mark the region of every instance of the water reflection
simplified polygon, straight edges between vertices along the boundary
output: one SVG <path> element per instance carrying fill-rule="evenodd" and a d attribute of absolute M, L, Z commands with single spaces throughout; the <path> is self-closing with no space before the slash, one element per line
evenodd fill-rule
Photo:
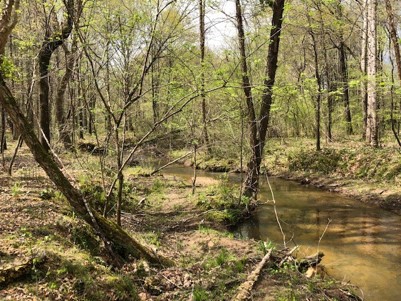
<path fill-rule="evenodd" d="M 271 179 L 279 212 L 279 216 L 287 237 L 294 236 L 294 242 L 302 246 L 303 252 L 307 254 L 314 253 L 318 247 L 318 242 L 330 220 L 329 226 L 320 243 L 320 248 L 325 254 L 323 262 L 331 274 L 339 279 L 349 280 L 363 289 L 365 300 L 382 300 L 397 301 L 401 299 L 401 283 L 400 279 L 401 259 L 401 239 L 399 234 L 401 229 L 401 217 L 382 210 L 364 205 L 359 202 L 317 189 L 307 187 L 294 183 L 277 179 Z M 264 205 L 259 208 L 254 220 L 243 225 L 238 229 L 238 233 L 243 236 L 258 239 L 271 239 L 278 243 L 282 243 L 282 237 L 275 220 L 272 205 Z M 260 197 L 266 200 L 272 197 L 266 189 L 267 185 L 263 185 Z"/>
<path fill-rule="evenodd" d="M 317 252 L 318 242 L 330 219 L 330 224 L 320 243 L 319 247 L 325 254 L 323 262 L 330 274 L 340 280 L 349 281 L 357 285 L 363 290 L 365 300 L 370 301 L 382 300 L 387 301 L 401 301 L 401 217 L 375 207 L 370 207 L 360 202 L 318 189 L 303 186 L 293 182 L 272 178 L 271 182 L 274 192 L 280 219 L 287 238 L 294 237 L 292 242 L 302 246 L 301 251 L 308 255 Z M 254 219 L 247 222 L 237 229 L 237 234 L 244 237 L 266 240 L 272 240 L 278 244 L 282 243 L 282 237 L 274 216 L 273 208 L 271 203 L 259 207 Z M 164 173 L 180 176 L 185 179 L 190 179 L 192 172 L 190 168 L 170 167 Z M 260 199 L 264 201 L 271 200 L 271 194 L 266 183 L 262 182 Z M 221 177 L 221 174 L 199 172 L 199 176 Z M 235 175 L 229 177 L 234 182 L 239 182 L 239 176 Z"/>

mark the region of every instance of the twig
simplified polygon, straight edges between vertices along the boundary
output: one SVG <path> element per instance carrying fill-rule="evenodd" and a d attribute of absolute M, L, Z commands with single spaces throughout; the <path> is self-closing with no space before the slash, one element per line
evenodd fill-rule
<path fill-rule="evenodd" d="M 321 241 L 327 230 L 332 220 L 329 218 L 328 217 L 328 221 L 324 230 L 321 236 L 319 237 L 317 249 L 317 253 L 319 253 L 320 245 Z"/>
<path fill-rule="evenodd" d="M 276 220 L 283 238 L 283 245 L 285 249 L 286 247 L 286 237 L 282 227 L 281 223 L 279 219 L 277 210 L 276 205 L 276 203 L 273 190 L 271 185 L 270 182 L 269 178 L 266 171 L 265 175 L 272 197 L 273 207 L 275 215 Z M 265 165 L 265 170 L 267 170 L 266 167 Z"/>
<path fill-rule="evenodd" d="M 281 267 L 283 263 L 287 260 L 289 256 L 291 256 L 293 252 L 295 252 L 298 248 L 298 246 L 295 246 L 295 247 L 285 254 L 284 258 L 281 260 L 278 266 Z"/>

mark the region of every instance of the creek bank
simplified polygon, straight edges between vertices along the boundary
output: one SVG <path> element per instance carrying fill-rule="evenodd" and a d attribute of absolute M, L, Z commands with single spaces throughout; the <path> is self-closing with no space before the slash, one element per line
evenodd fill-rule
<path fill-rule="evenodd" d="M 339 178 L 330 178 L 324 175 L 301 172 L 284 172 L 282 173 L 273 174 L 273 175 L 286 180 L 296 181 L 303 185 L 310 185 L 314 187 L 322 189 L 356 199 L 370 205 L 379 207 L 392 212 L 398 215 L 401 215 L 401 192 L 393 188 L 387 186 L 383 186 L 379 183 L 368 183 L 364 181 L 358 180 Z"/>
<path fill-rule="evenodd" d="M 269 175 L 298 182 L 305 185 L 309 185 L 357 199 L 363 202 L 401 215 L 401 163 L 398 150 L 391 147 L 379 149 L 373 149 L 357 142 L 351 144 L 331 144 L 317 153 L 313 148 L 313 143 L 305 138 L 284 143 L 280 140 L 272 140 L 267 148 L 262 167 L 262 174 L 267 171 Z M 201 153 L 197 161 L 197 169 L 208 171 L 236 173 L 241 171 L 239 158 L 211 158 Z M 180 162 L 186 166 L 193 166 L 193 162 L 189 160 Z M 245 162 L 242 169 L 246 169 Z"/>
<path fill-rule="evenodd" d="M 251 240 L 236 239 L 228 230 L 232 222 L 228 208 L 238 201 L 227 181 L 222 180 L 218 183 L 214 179 L 201 176 L 194 196 L 191 192 L 191 181 L 190 177 L 182 178 L 171 173 L 156 178 L 158 198 L 150 190 L 144 194 L 147 206 L 138 214 L 124 213 L 123 222 L 128 228 L 133 227 L 143 236 L 146 232 L 147 240 L 161 252 L 175 259 L 176 266 L 159 271 L 154 271 L 147 274 L 142 286 L 146 290 L 142 293 L 145 300 L 232 300 L 237 293 L 240 285 L 246 281 L 249 274 L 257 267 L 268 248 L 273 248 L 274 244 Z M 251 297 L 255 300 L 278 300 L 283 299 L 308 300 L 335 300 L 335 298 L 326 298 L 333 292 L 343 300 L 358 300 L 352 292 L 353 288 L 333 280 L 328 277 L 324 279 L 319 276 L 310 278 L 297 269 L 300 265 L 288 250 L 275 250 L 260 274 L 255 287 L 251 292 Z M 269 290 L 259 284 L 269 282 Z M 136 178 L 138 184 L 144 178 Z"/>

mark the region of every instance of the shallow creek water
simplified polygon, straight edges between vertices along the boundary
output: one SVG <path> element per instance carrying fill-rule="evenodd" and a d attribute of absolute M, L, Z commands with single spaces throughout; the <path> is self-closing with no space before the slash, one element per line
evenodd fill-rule
<path fill-rule="evenodd" d="M 366 205 L 358 201 L 312 187 L 304 186 L 294 182 L 275 178 L 270 179 L 277 206 L 278 214 L 286 236 L 288 246 L 300 245 L 300 253 L 307 255 L 313 254 L 318 250 L 324 251 L 325 256 L 322 262 L 330 275 L 339 280 L 349 281 L 362 289 L 360 294 L 366 301 L 401 301 L 401 217 L 392 213 Z M 243 224 L 236 230 L 238 235 L 245 238 L 251 238 L 265 240 L 271 240 L 279 245 L 283 243 L 283 239 L 274 216 L 273 206 L 270 202 L 259 207 L 253 219 Z M 191 169 L 173 166 L 166 169 L 164 173 L 185 178 L 191 177 L 192 173 Z M 260 201 L 267 201 L 273 199 L 266 181 L 262 181 L 261 186 Z M 199 176 L 217 177 L 222 176 L 214 173 L 198 172 Z M 240 181 L 237 175 L 229 179 L 236 182 Z"/>

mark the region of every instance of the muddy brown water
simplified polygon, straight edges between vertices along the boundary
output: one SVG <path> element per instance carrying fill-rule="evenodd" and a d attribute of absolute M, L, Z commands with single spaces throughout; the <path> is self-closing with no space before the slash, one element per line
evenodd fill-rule
<path fill-rule="evenodd" d="M 276 178 L 270 178 L 277 206 L 278 213 L 287 241 L 287 246 L 292 247 L 295 243 L 300 246 L 300 253 L 308 255 L 314 254 L 318 250 L 324 251 L 325 256 L 322 262 L 330 275 L 339 280 L 348 281 L 358 286 L 362 291 L 358 293 L 367 301 L 401 301 L 401 217 L 397 215 L 343 196 L 293 182 Z M 260 200 L 268 203 L 259 207 L 253 219 L 244 223 L 236 230 L 236 234 L 244 238 L 250 238 L 264 240 L 270 240 L 279 245 L 283 245 L 283 238 L 275 218 L 271 201 L 272 195 L 265 179 L 261 184 Z M 192 169 L 174 166 L 166 169 L 164 173 L 189 179 L 192 175 Z M 218 174 L 205 172 L 199 172 L 199 176 L 207 176 L 215 178 L 222 177 Z M 233 182 L 239 182 L 239 175 L 229 177 Z"/>

